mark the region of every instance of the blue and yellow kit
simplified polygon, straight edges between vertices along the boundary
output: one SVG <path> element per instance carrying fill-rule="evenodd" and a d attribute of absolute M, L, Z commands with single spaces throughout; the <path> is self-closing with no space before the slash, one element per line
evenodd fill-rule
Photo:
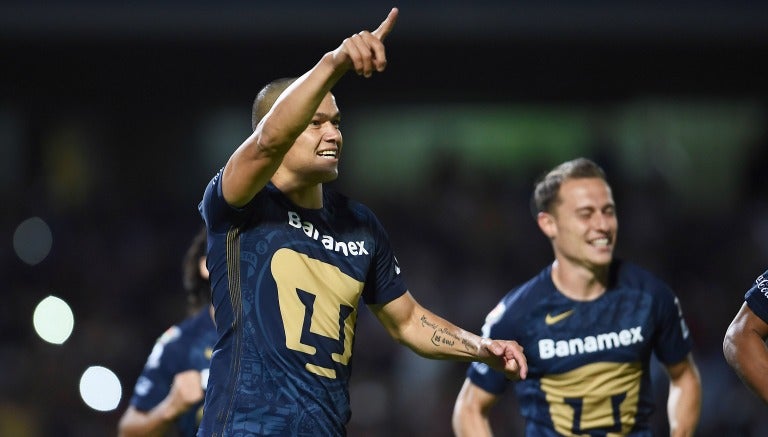
<path fill-rule="evenodd" d="M 149 411 L 159 404 L 168 394 L 176 374 L 188 370 L 198 370 L 204 375 L 208 374 L 214 344 L 217 338 L 215 325 L 211 318 L 209 305 L 205 305 L 198 312 L 170 328 L 158 338 L 135 385 L 131 403 L 139 411 Z M 176 424 L 179 435 L 189 437 L 195 435 L 202 416 L 203 402 L 201 402 L 176 419 Z"/>
<path fill-rule="evenodd" d="M 384 304 L 404 294 L 407 290 L 385 231 L 373 213 L 363 205 L 324 187 L 322 209 L 305 209 L 295 205 L 269 182 L 245 208 L 236 209 L 227 205 L 221 193 L 220 172 L 208 185 L 199 208 L 208 228 L 208 267 L 211 274 L 212 293 L 219 338 L 212 361 L 204 415 L 199 435 L 232 437 L 258 435 L 329 436 L 346 435 L 345 427 L 351 416 L 348 388 L 359 303 Z"/>
<path fill-rule="evenodd" d="M 492 338 L 515 340 L 523 345 L 529 368 L 527 379 L 513 383 L 484 364 L 473 363 L 468 370 L 468 377 L 474 384 L 491 393 L 499 395 L 512 383 L 525 421 L 527 436 L 587 435 L 594 436 L 629 435 L 650 435 L 650 416 L 654 408 L 650 369 L 652 353 L 664 364 L 669 365 L 683 361 L 692 348 L 692 342 L 677 298 L 668 286 L 645 270 L 632 263 L 614 260 L 611 269 L 609 286 L 604 294 L 592 301 L 574 301 L 558 291 L 551 278 L 551 265 L 525 284 L 510 291 L 488 315 L 482 335 Z"/>

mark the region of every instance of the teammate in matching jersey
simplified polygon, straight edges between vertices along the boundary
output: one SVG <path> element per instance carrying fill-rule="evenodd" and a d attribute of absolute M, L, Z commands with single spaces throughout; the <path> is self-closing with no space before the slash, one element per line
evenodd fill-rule
<path fill-rule="evenodd" d="M 202 416 L 204 392 L 214 344 L 217 338 L 210 301 L 210 287 L 207 268 L 205 267 L 206 233 L 204 227 L 194 239 L 183 260 L 183 281 L 190 308 L 190 316 L 180 323 L 169 328 L 156 342 L 135 385 L 132 398 L 118 425 L 118 436 L 123 437 L 165 436 L 170 429 L 175 428 L 179 436 L 188 437 L 195 436 Z"/>
<path fill-rule="evenodd" d="M 536 184 L 533 199 L 534 214 L 540 229 L 552 244 L 555 260 L 529 281 L 511 290 L 487 316 L 482 335 L 497 338 L 514 338 L 524 347 L 529 368 L 528 378 L 513 383 L 481 362 L 471 364 L 454 408 L 453 427 L 458 436 L 491 436 L 490 411 L 504 391 L 512 384 L 525 422 L 525 434 L 529 437 L 571 435 L 610 436 L 614 435 L 651 436 L 650 416 L 654 408 L 650 369 L 652 353 L 666 367 L 670 380 L 668 407 L 671 436 L 692 436 L 700 415 L 701 387 L 699 374 L 691 354 L 692 343 L 679 300 L 665 283 L 638 265 L 613 258 L 618 225 L 612 192 L 602 169 L 591 161 L 581 158 L 558 165 Z"/>
<path fill-rule="evenodd" d="M 749 389 L 759 396 L 764 402 L 768 403 L 768 350 L 765 343 L 768 338 L 768 270 L 756 279 L 745 295 L 745 301 L 728 328 L 723 343 L 723 350 L 726 360 Z"/>

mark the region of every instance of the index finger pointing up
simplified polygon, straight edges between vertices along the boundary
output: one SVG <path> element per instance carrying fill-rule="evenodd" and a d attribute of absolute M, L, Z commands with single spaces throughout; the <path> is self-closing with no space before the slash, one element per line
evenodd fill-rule
<path fill-rule="evenodd" d="M 396 21 L 398 14 L 398 8 L 392 8 L 385 20 L 381 23 L 377 29 L 372 32 L 373 35 L 377 37 L 382 42 L 385 38 L 391 31 Z"/>

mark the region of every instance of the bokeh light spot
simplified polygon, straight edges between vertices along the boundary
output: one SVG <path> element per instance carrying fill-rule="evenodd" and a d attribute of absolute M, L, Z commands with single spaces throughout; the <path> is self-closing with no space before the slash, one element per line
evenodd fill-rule
<path fill-rule="evenodd" d="M 74 323 L 74 318 L 73 313 L 69 305 L 63 300 L 54 296 L 48 296 L 39 303 L 35 309 L 33 315 L 33 325 L 36 332 L 42 339 L 50 343 L 57 344 L 62 344 L 67 340 L 73 331 Z"/>
<path fill-rule="evenodd" d="M 83 374 L 80 380 L 80 394 L 84 402 L 93 409 L 99 411 L 110 411 L 115 409 L 119 404 L 122 394 L 122 390 L 120 382 L 115 373 L 108 369 L 101 366 L 90 366 Z"/>
<path fill-rule="evenodd" d="M 13 246 L 16 254 L 22 261 L 30 265 L 36 265 L 45 259 L 49 253 L 52 245 L 52 233 L 47 223 L 38 217 L 32 217 L 19 224 L 14 233 L 13 240 Z"/>

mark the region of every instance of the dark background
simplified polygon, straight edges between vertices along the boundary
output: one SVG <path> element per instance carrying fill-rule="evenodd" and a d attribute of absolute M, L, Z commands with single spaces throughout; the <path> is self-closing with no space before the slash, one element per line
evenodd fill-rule
<path fill-rule="evenodd" d="M 491 2 L 425 1 L 399 4 L 402 13 L 387 43 L 389 68 L 368 81 L 350 74 L 334 89 L 344 117 L 345 156 L 336 188 L 371 205 L 387 228 L 414 295 L 427 307 L 466 328 L 478 331 L 485 315 L 507 290 L 529 278 L 551 260 L 550 249 L 526 211 L 533 178 L 558 162 L 585 154 L 605 166 L 613 185 L 621 224 L 618 254 L 645 265 L 671 284 L 679 295 L 691 329 L 705 390 L 700 435 L 758 435 L 765 422 L 762 404 L 743 387 L 722 359 L 721 338 L 753 280 L 768 267 L 768 207 L 766 143 L 768 8 L 760 1 L 594 2 Z M 250 103 L 261 85 L 276 77 L 300 75 L 349 34 L 378 25 L 392 5 L 379 2 L 230 1 L 46 2 L 3 2 L 0 6 L 0 139 L 0 272 L 6 280 L 0 315 L 0 434 L 27 436 L 112 436 L 155 338 L 185 314 L 180 278 L 181 255 L 201 222 L 196 208 L 206 183 L 249 131 Z M 394 344 L 364 309 L 360 317 L 352 382 L 353 414 L 349 435 L 450 435 L 450 414 L 466 365 L 427 361 Z M 538 143 L 525 144 L 524 159 L 490 167 L 467 161 L 457 138 L 437 135 L 424 158 L 374 132 L 356 132 L 354 126 L 397 125 L 416 109 L 422 114 L 460 107 L 478 112 L 511 105 L 518 110 L 560 109 L 588 115 L 590 135 L 577 148 L 553 145 L 555 152 L 537 153 Z M 31 328 L 33 306 L 50 293 L 65 299 L 73 307 L 76 329 L 61 347 L 40 341 Z M 124 395 L 118 409 L 106 413 L 90 410 L 80 399 L 76 387 L 84 368 L 96 364 L 111 368 L 121 380 Z M 50 227 L 54 239 L 50 254 L 40 264 L 28 265 L 15 256 L 11 242 L 17 225 L 29 217 L 41 217 Z M 624 112 L 639 105 L 652 127 L 671 125 L 662 131 L 644 130 L 631 138 L 619 135 Z M 494 411 L 496 432 L 518 435 L 521 421 L 510 395 Z M 702 114 L 742 133 L 738 142 L 712 134 Z M 706 132 L 707 148 L 675 136 L 676 129 Z M 664 431 L 664 380 L 661 376 L 657 428 Z M 375 161 L 383 149 L 394 164 Z M 489 151 L 484 162 L 505 161 Z M 388 134 L 412 138 L 413 129 Z M 684 116 L 662 111 L 682 107 Z M 401 180 L 411 181 L 408 190 L 397 186 Z"/>

